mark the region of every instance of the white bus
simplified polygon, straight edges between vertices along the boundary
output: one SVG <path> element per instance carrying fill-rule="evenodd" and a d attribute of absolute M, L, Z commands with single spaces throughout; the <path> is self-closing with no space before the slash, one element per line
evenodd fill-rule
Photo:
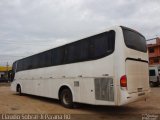
<path fill-rule="evenodd" d="M 23 93 L 46 97 L 50 98 L 59 99 L 64 107 L 72 108 L 74 103 L 82 103 L 96 105 L 105 105 L 120 106 L 134 101 L 146 99 L 150 91 L 149 82 L 148 59 L 146 43 L 145 37 L 136 31 L 122 26 L 119 26 L 108 29 L 104 32 L 70 43 L 37 54 L 18 60 L 13 63 L 14 77 L 11 87 L 12 90 L 18 92 L 19 94 Z"/>

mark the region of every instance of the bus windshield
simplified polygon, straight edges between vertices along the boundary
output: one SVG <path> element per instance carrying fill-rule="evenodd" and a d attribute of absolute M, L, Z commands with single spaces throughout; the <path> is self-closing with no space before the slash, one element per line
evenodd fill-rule
<path fill-rule="evenodd" d="M 155 76 L 156 75 L 155 70 L 149 70 L 149 76 Z"/>
<path fill-rule="evenodd" d="M 143 52 L 147 52 L 146 41 L 144 37 L 145 36 L 143 36 L 139 33 L 133 30 L 123 27 L 122 28 L 123 30 L 124 40 L 127 47 L 135 50 Z"/>

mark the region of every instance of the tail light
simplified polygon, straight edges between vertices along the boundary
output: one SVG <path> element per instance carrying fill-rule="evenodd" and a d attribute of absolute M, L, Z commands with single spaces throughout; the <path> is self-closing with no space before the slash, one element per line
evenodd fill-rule
<path fill-rule="evenodd" d="M 121 87 L 127 87 L 127 79 L 126 75 L 123 75 L 120 79 L 120 83 Z"/>

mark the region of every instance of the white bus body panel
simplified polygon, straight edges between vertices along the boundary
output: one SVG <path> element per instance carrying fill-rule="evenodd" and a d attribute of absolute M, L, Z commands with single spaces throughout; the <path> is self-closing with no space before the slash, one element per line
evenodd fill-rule
<path fill-rule="evenodd" d="M 126 72 L 127 78 L 128 82 L 127 80 L 127 85 L 128 91 L 129 93 L 138 92 L 137 90 L 139 89 L 140 91 L 140 89 L 143 90 L 148 90 L 149 88 L 148 71 L 148 63 L 136 61 L 130 60 L 126 60 Z"/>

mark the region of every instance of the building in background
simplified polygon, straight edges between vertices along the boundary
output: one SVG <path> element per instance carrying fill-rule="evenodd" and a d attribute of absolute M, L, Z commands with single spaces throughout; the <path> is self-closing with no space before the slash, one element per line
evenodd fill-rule
<path fill-rule="evenodd" d="M 156 37 L 158 38 L 153 39 L 151 42 L 147 42 L 148 51 L 149 57 L 149 65 L 159 65 L 160 63 L 160 38 Z"/>
<path fill-rule="evenodd" d="M 10 81 L 10 76 L 11 78 L 10 74 L 11 74 L 12 67 L 8 66 L 0 66 L 0 82 L 4 82 L 7 81 L 5 82 Z"/>

